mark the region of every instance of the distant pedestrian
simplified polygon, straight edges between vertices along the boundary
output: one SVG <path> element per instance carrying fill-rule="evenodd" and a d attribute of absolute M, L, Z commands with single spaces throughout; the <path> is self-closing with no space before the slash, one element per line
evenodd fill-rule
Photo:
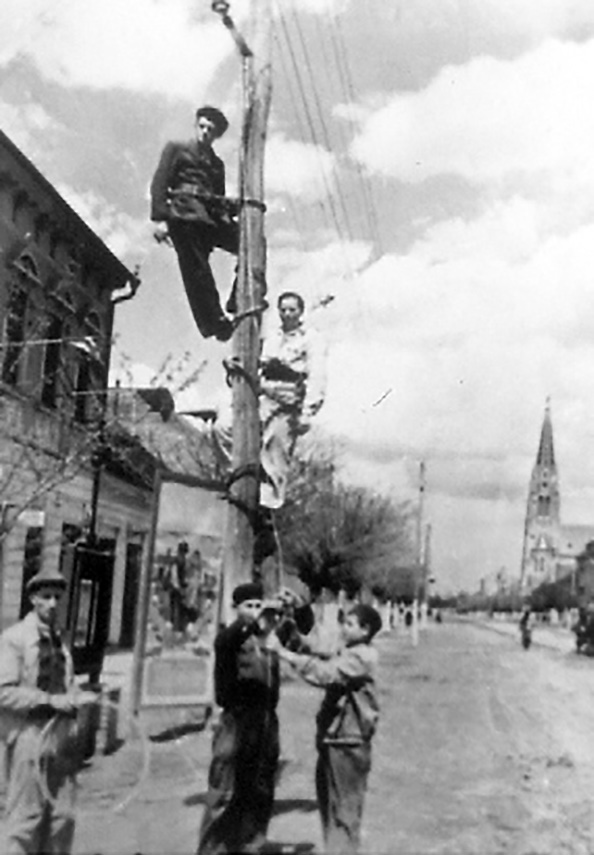
<path fill-rule="evenodd" d="M 279 752 L 277 708 L 280 682 L 278 655 L 267 649 L 259 621 L 263 610 L 263 588 L 257 583 L 245 583 L 235 588 L 231 597 L 238 617 L 231 625 L 220 631 L 215 640 L 215 700 L 223 710 L 214 734 L 206 804 L 200 831 L 198 855 L 220 855 L 224 853 L 258 852 L 265 842 L 274 802 L 274 788 Z"/>
<path fill-rule="evenodd" d="M 71 852 L 75 825 L 74 808 L 75 776 L 79 760 L 76 715 L 82 705 L 97 702 L 94 693 L 78 691 L 74 685 L 71 657 L 61 638 L 57 624 L 57 605 L 66 588 L 66 581 L 57 571 L 41 570 L 28 582 L 27 589 L 33 609 L 25 618 L 5 631 L 0 638 L 0 725 L 5 744 L 5 762 L 7 785 L 4 826 L 3 855 L 41 855 L 45 853 L 67 855 Z"/>
<path fill-rule="evenodd" d="M 233 322 L 223 313 L 219 295 L 210 265 L 210 256 L 215 246 L 233 254 L 238 254 L 239 232 L 233 209 L 225 199 L 225 169 L 222 161 L 213 150 L 213 142 L 224 134 L 228 127 L 228 121 L 221 111 L 206 105 L 196 110 L 195 139 L 187 142 L 170 142 L 165 146 L 151 184 L 151 219 L 159 224 L 154 233 L 158 242 L 170 240 L 175 248 L 185 289 L 196 324 L 203 338 L 214 336 L 221 341 L 227 341 L 233 333 Z"/>
<path fill-rule="evenodd" d="M 317 716 L 317 749 L 316 788 L 326 851 L 343 855 L 358 852 L 364 800 L 371 763 L 371 742 L 376 729 L 379 713 L 376 682 L 377 652 L 370 642 L 381 628 L 381 619 L 377 611 L 369 605 L 358 604 L 349 610 L 342 625 L 344 648 L 337 654 L 325 660 L 313 656 L 290 652 L 282 647 L 278 648 L 280 657 L 291 663 L 308 683 L 325 688 L 325 696 Z"/>

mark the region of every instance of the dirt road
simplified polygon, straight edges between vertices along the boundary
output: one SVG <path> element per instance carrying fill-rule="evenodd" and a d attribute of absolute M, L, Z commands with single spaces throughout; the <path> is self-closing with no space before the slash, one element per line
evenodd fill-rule
<path fill-rule="evenodd" d="M 523 652 L 518 640 L 470 624 L 447 623 L 429 626 L 415 649 L 407 636 L 390 635 L 380 638 L 382 722 L 376 743 L 364 824 L 364 852 L 409 855 L 456 855 L 593 853 L 594 845 L 594 660 L 539 647 Z M 141 757 L 130 753 L 138 767 L 125 769 L 124 755 L 105 760 L 82 776 L 77 848 L 78 853 L 193 853 L 204 796 L 209 749 L 207 734 L 197 734 L 151 748 L 150 776 L 128 802 Z M 293 682 L 283 687 L 281 729 L 286 762 L 277 794 L 277 809 L 270 836 L 279 841 L 309 841 L 321 846 L 319 826 L 313 794 L 313 717 L 321 696 L 317 690 Z"/>

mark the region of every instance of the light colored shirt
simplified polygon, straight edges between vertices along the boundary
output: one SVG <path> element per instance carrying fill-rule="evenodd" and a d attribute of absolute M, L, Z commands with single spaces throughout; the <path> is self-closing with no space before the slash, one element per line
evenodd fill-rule
<path fill-rule="evenodd" d="M 0 637 L 0 728 L 5 738 L 10 739 L 13 731 L 26 722 L 29 714 L 49 704 L 49 694 L 36 686 L 39 674 L 39 644 L 41 636 L 49 633 L 49 628 L 40 621 L 33 610 L 23 619 L 5 631 Z M 62 642 L 62 650 L 65 656 L 66 666 L 66 688 L 71 687 L 73 682 L 73 669 L 71 656 Z"/>
<path fill-rule="evenodd" d="M 379 705 L 377 697 L 376 679 L 378 667 L 378 652 L 371 644 L 360 643 L 345 648 L 329 659 L 321 659 L 314 656 L 295 654 L 289 660 L 308 683 L 326 688 L 326 695 L 318 716 L 319 735 L 324 742 L 338 744 L 355 744 L 369 741 L 374 734 L 379 716 Z"/>
<path fill-rule="evenodd" d="M 326 381 L 325 362 L 325 349 L 322 341 L 318 334 L 300 324 L 294 331 L 286 332 L 280 327 L 264 338 L 260 361 L 264 363 L 272 359 L 276 359 L 296 372 L 305 375 L 305 382 L 306 390 L 303 408 L 306 414 L 313 414 L 318 411 L 324 402 Z"/>

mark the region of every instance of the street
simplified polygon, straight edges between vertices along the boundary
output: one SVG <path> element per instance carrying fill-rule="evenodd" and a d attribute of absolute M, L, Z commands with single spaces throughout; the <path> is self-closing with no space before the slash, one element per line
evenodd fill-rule
<path fill-rule="evenodd" d="M 382 721 L 374 745 L 374 758 L 364 819 L 363 852 L 407 855 L 520 853 L 591 853 L 594 849 L 593 809 L 594 793 L 594 660 L 538 645 L 523 652 L 517 636 L 453 620 L 440 625 L 430 624 L 415 649 L 408 635 L 394 633 L 380 637 Z M 210 749 L 209 730 L 150 745 L 148 756 L 137 739 L 110 757 L 97 759 L 81 776 L 76 852 L 113 854 L 194 852 L 204 796 Z M 321 851 L 321 838 L 313 788 L 314 750 L 314 715 L 321 696 L 319 691 L 292 680 L 282 687 L 281 730 L 284 761 L 270 839 L 281 842 L 311 842 Z"/>

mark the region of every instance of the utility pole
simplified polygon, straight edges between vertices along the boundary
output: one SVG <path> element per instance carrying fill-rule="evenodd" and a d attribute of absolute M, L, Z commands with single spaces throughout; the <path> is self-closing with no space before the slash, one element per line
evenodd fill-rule
<path fill-rule="evenodd" d="M 265 305 L 266 245 L 264 231 L 264 163 L 265 143 L 272 91 L 271 56 L 272 34 L 271 0 L 251 0 L 251 32 L 249 45 L 237 30 L 231 17 L 229 3 L 215 0 L 212 5 L 233 37 L 242 60 L 244 107 L 240 161 L 240 241 L 237 290 L 237 326 L 233 340 L 233 359 L 226 365 L 232 390 L 233 414 L 233 444 L 232 469 L 224 547 L 221 599 L 222 621 L 227 622 L 231 592 L 236 585 L 252 579 L 255 530 L 258 523 L 260 454 L 260 432 L 258 386 L 258 363 L 260 351 L 261 315 Z"/>

